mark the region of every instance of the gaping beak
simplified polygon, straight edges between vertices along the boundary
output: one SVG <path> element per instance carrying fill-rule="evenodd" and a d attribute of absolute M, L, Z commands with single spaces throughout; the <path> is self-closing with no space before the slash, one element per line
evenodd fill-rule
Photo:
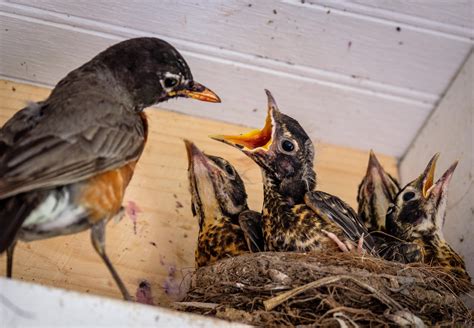
<path fill-rule="evenodd" d="M 260 129 L 253 130 L 247 133 L 238 135 L 211 135 L 210 138 L 223 142 L 247 152 L 253 152 L 259 150 L 267 152 L 272 142 L 273 125 L 275 121 L 274 116 L 278 109 L 274 99 L 270 92 L 266 90 L 268 101 L 268 109 L 264 127 Z"/>
<path fill-rule="evenodd" d="M 434 196 L 438 198 L 442 195 L 447 192 L 449 183 L 457 166 L 458 162 L 459 161 L 455 161 L 434 185 L 429 192 L 429 196 Z"/>
<path fill-rule="evenodd" d="M 201 228 L 206 217 L 213 219 L 220 211 L 219 203 L 216 197 L 216 190 L 214 186 L 214 181 L 216 180 L 215 173 L 217 170 L 211 165 L 211 161 L 195 144 L 188 140 L 184 140 L 187 152 L 188 162 L 188 175 L 193 202 L 193 210 L 195 214 L 199 207 L 199 225 Z M 194 199 L 199 199 L 198 203 L 194 203 Z"/>
<path fill-rule="evenodd" d="M 216 103 L 220 103 L 221 101 L 217 94 L 212 91 L 200 83 L 194 82 L 191 87 L 182 90 L 169 92 L 168 96 L 172 97 L 177 96 L 181 96 L 191 98 L 202 101 Z"/>
<path fill-rule="evenodd" d="M 429 195 L 429 192 L 433 185 L 434 179 L 435 170 L 437 161 L 439 157 L 439 153 L 436 153 L 431 159 L 428 164 L 424 171 L 417 180 L 417 186 L 421 189 L 423 197 L 426 199 Z"/>
<path fill-rule="evenodd" d="M 373 181 L 377 177 L 379 177 L 381 181 L 383 186 L 388 190 L 391 188 L 389 187 L 395 183 L 390 179 L 390 178 L 388 174 L 384 169 L 378 160 L 373 150 L 370 150 L 369 161 L 367 169 L 366 176 L 368 179 Z"/>
<path fill-rule="evenodd" d="M 184 141 L 187 153 L 188 161 L 188 171 L 192 167 L 194 163 L 199 162 L 207 166 L 207 162 L 208 160 L 204 153 L 192 142 L 186 139 L 184 139 Z"/>
<path fill-rule="evenodd" d="M 384 175 L 382 174 L 386 172 L 385 171 L 381 165 L 373 151 L 374 150 L 370 150 L 368 167 L 367 170 L 367 175 L 370 175 L 371 172 L 375 171 L 380 175 Z"/>

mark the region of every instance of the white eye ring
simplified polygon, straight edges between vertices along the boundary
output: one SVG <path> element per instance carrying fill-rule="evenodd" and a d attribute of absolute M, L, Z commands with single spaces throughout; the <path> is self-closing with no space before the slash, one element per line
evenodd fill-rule
<path fill-rule="evenodd" d="M 283 153 L 291 154 L 295 153 L 297 149 L 297 145 L 295 141 L 285 138 L 280 142 L 279 147 Z"/>
<path fill-rule="evenodd" d="M 164 79 L 161 80 L 162 87 L 166 90 L 171 90 L 177 86 L 180 82 L 181 80 L 181 76 L 167 72 L 164 76 Z"/>

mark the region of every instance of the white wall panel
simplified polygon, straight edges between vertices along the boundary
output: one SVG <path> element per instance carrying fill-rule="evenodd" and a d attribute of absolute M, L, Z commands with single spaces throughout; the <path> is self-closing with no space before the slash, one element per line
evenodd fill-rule
<path fill-rule="evenodd" d="M 386 85 L 433 94 L 441 93 L 469 51 L 470 43 L 426 33 L 415 28 L 404 27 L 398 32 L 396 22 L 369 19 L 359 15 L 355 16 L 343 11 L 334 11 L 328 14 L 326 9 L 295 1 L 288 2 L 276 1 L 251 1 L 251 7 L 247 1 L 154 1 L 150 0 L 130 1 L 107 1 L 11 0 L 11 2 L 60 14 L 70 19 L 72 24 L 79 24 L 98 31 L 110 31 L 115 26 L 158 34 L 169 37 L 228 50 L 319 70 L 345 75 Z M 110 26 L 99 25 L 95 23 L 104 23 Z M 74 21 L 74 17 L 83 19 Z M 215 55 L 220 56 L 218 50 Z"/>
<path fill-rule="evenodd" d="M 394 99 L 366 92 L 350 91 L 311 79 L 258 68 L 250 65 L 236 64 L 211 57 L 184 52 L 185 57 L 193 69 L 196 80 L 204 82 L 222 97 L 223 104 L 214 106 L 193 101 L 168 101 L 163 107 L 194 115 L 207 117 L 250 126 L 259 126 L 263 124 L 266 108 L 266 97 L 263 91 L 264 87 L 270 89 L 274 94 L 282 110 L 300 120 L 313 138 L 322 141 L 364 149 L 373 148 L 381 153 L 401 155 L 428 114 L 430 107 Z M 1 25 L 0 36 L 2 40 L 0 74 L 8 78 L 13 77 L 39 83 L 54 84 L 69 71 L 77 67 L 100 51 L 116 41 L 117 37 L 85 33 L 76 29 L 71 30 L 33 20 L 26 21 L 0 14 Z"/>

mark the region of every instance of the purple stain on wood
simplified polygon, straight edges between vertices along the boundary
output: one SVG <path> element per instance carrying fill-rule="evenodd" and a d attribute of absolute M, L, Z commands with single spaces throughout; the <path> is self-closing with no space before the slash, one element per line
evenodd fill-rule
<path fill-rule="evenodd" d="M 146 280 L 142 280 L 139 284 L 139 285 L 136 291 L 136 302 L 143 304 L 154 305 L 151 289 L 151 287 L 150 283 Z"/>
<path fill-rule="evenodd" d="M 172 287 L 169 281 L 167 280 L 165 280 L 163 284 L 163 287 L 166 294 L 169 295 L 172 293 Z"/>
<path fill-rule="evenodd" d="M 164 282 L 163 283 L 163 288 L 166 294 L 173 297 L 177 297 L 179 296 L 181 291 L 180 288 L 180 282 L 176 280 L 176 271 L 177 273 L 176 266 L 173 264 L 168 267 L 168 275 Z"/>
<path fill-rule="evenodd" d="M 134 234 L 137 234 L 137 223 L 138 213 L 141 213 L 142 211 L 134 201 L 130 201 L 127 203 L 126 210 L 125 208 L 127 216 L 131 219 L 132 223 L 133 221 Z"/>
<path fill-rule="evenodd" d="M 171 265 L 168 269 L 168 277 L 173 278 L 175 278 L 176 274 L 176 267 L 173 265 Z"/>

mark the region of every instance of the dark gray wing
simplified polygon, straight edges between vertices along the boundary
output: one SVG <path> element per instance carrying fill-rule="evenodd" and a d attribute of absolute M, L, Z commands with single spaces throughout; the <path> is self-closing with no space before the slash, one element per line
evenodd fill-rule
<path fill-rule="evenodd" d="M 0 199 L 31 190 L 68 184 L 88 178 L 102 172 L 120 167 L 128 162 L 138 159 L 143 149 L 146 136 L 146 123 L 140 115 L 124 109 L 116 103 L 103 99 L 94 111 L 86 110 L 79 103 L 71 108 L 58 110 L 49 108 L 44 102 L 25 108 L 12 117 L 0 130 Z M 84 105 L 89 105 L 86 100 Z"/>
<path fill-rule="evenodd" d="M 411 243 L 404 241 L 389 234 L 381 231 L 377 231 L 372 233 L 372 235 L 376 245 L 376 253 L 381 257 L 389 261 L 394 261 L 404 263 L 410 263 L 421 262 L 423 258 L 423 250 L 421 246 L 415 243 Z"/>
<path fill-rule="evenodd" d="M 339 198 L 333 195 L 320 191 L 313 191 L 305 194 L 305 203 L 321 217 L 329 221 L 335 222 L 344 232 L 349 239 L 357 243 L 363 233 L 364 235 L 364 246 L 367 250 L 372 251 L 375 245 L 373 240 L 353 209 L 346 203 Z"/>
<path fill-rule="evenodd" d="M 15 241 L 18 231 L 30 213 L 45 200 L 48 195 L 49 191 L 42 190 L 33 192 L 20 194 L 15 197 L 11 197 L 4 199 L 0 199 L 0 254 L 3 252 Z"/>
<path fill-rule="evenodd" d="M 255 211 L 247 210 L 242 212 L 239 216 L 239 224 L 243 232 L 244 232 L 244 236 L 247 242 L 248 247 L 251 252 L 260 252 L 264 251 L 264 239 L 263 235 L 261 214 Z"/>

